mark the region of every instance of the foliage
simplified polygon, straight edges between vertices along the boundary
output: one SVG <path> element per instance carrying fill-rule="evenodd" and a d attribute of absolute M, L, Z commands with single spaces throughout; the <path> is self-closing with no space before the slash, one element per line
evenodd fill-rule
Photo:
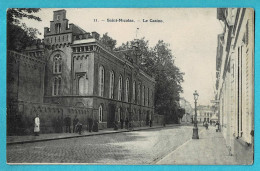
<path fill-rule="evenodd" d="M 145 38 L 139 39 L 139 48 L 142 53 L 140 61 L 141 61 L 141 68 L 147 73 L 154 76 L 156 82 L 155 87 L 155 91 L 154 95 L 155 101 L 155 112 L 159 114 L 165 115 L 167 121 L 178 122 L 178 119 L 182 117 L 179 113 L 179 107 L 180 109 L 179 102 L 180 94 L 183 90 L 181 84 L 184 81 L 183 78 L 184 73 L 180 71 L 180 70 L 174 63 L 174 57 L 170 48 L 168 47 L 171 46 L 160 39 L 154 47 L 149 47 L 149 41 L 145 40 Z M 134 41 L 130 41 L 122 44 L 122 45 L 116 49 L 119 50 L 130 49 L 134 43 Z"/>
<path fill-rule="evenodd" d="M 107 33 L 103 34 L 103 35 L 100 39 L 101 43 L 107 47 L 111 50 L 114 50 L 116 45 L 117 41 L 113 39 L 109 36 L 108 37 L 108 33 Z"/>
<path fill-rule="evenodd" d="M 33 14 L 39 12 L 40 8 L 9 8 L 7 11 L 7 49 L 10 50 L 21 51 L 26 48 L 24 47 L 30 46 L 37 38 L 38 33 L 40 35 L 41 33 L 35 28 L 27 27 L 25 23 L 21 23 L 21 20 L 24 18 L 30 19 L 38 21 L 41 21 L 41 19 Z"/>

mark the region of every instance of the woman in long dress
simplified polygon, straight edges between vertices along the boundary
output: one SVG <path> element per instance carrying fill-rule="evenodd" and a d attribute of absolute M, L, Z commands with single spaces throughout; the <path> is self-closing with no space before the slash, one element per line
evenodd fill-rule
<path fill-rule="evenodd" d="M 38 113 L 34 120 L 34 130 L 35 136 L 39 136 L 40 128 L 40 121 Z"/>

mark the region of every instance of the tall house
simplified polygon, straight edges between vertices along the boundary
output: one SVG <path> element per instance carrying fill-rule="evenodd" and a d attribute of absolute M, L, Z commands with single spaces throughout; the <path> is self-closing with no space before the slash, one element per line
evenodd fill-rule
<path fill-rule="evenodd" d="M 216 99 L 219 103 L 218 105 L 219 119 L 221 130 L 232 155 L 235 155 L 239 163 L 248 164 L 253 164 L 254 133 L 254 10 L 249 8 L 219 8 L 217 11 L 217 17 L 223 25 L 223 33 L 218 36 L 218 43 L 216 61 Z"/>

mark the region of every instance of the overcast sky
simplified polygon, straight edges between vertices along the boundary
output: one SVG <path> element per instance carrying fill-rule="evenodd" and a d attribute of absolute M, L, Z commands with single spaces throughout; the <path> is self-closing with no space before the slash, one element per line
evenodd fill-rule
<path fill-rule="evenodd" d="M 193 105 L 193 94 L 194 90 L 197 90 L 199 94 L 198 104 L 206 105 L 210 104 L 210 100 L 214 99 L 214 94 L 216 50 L 217 44 L 217 34 L 221 33 L 223 29 L 220 23 L 216 18 L 216 8 L 166 8 L 162 9 L 156 8 L 150 9 L 146 8 L 142 9 L 120 8 L 116 9 L 93 9 L 83 8 L 81 9 L 67 9 L 67 19 L 69 19 L 69 23 L 76 24 L 88 32 L 96 31 L 101 35 L 108 32 L 108 35 L 117 40 L 117 46 L 118 46 L 127 41 L 132 40 L 136 37 L 136 28 L 139 28 L 138 38 L 144 37 L 150 42 L 150 46 L 154 46 L 159 40 L 163 40 L 167 43 L 169 43 L 175 58 L 175 64 L 179 67 L 181 71 L 185 73 L 183 87 L 184 93 L 180 95 L 187 100 Z M 39 38 L 43 38 L 43 28 L 48 27 L 53 19 L 53 11 L 58 9 L 48 8 L 50 9 L 43 9 L 37 14 L 42 20 L 42 22 L 23 20 L 27 25 L 33 27 L 38 28 L 42 34 Z M 107 19 L 132 19 L 136 22 L 132 23 L 107 22 Z M 144 23 L 142 19 L 158 19 L 164 21 L 160 23 L 149 22 Z M 93 22 L 95 18 L 100 22 Z"/>

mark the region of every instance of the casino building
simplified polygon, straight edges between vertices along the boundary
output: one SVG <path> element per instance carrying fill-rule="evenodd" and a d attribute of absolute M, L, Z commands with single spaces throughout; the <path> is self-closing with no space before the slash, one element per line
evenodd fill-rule
<path fill-rule="evenodd" d="M 95 32 L 90 33 L 85 31 L 75 24 L 69 24 L 65 10 L 61 10 L 53 12 L 53 21 L 50 21 L 50 27 L 44 27 L 44 40 L 36 42 L 33 46 L 27 48 L 23 53 L 19 53 L 11 51 L 7 51 L 7 122 L 8 134 L 24 134 L 32 132 L 33 128 L 33 119 L 36 114 L 39 114 L 41 121 L 41 132 L 55 132 L 54 128 L 57 122 L 62 122 L 67 115 L 73 120 L 75 114 L 86 127 L 88 118 L 92 118 L 97 121 L 100 129 L 113 127 L 115 121 L 120 121 L 121 118 L 131 120 L 134 126 L 143 126 L 148 125 L 149 120 L 153 120 L 153 124 L 160 124 L 162 119 L 160 115 L 154 114 L 154 91 L 155 81 L 153 77 L 141 70 L 139 58 L 141 53 L 138 47 L 138 41 L 136 41 L 136 45 L 131 49 L 123 51 L 112 51 L 99 42 L 99 34 Z"/>

